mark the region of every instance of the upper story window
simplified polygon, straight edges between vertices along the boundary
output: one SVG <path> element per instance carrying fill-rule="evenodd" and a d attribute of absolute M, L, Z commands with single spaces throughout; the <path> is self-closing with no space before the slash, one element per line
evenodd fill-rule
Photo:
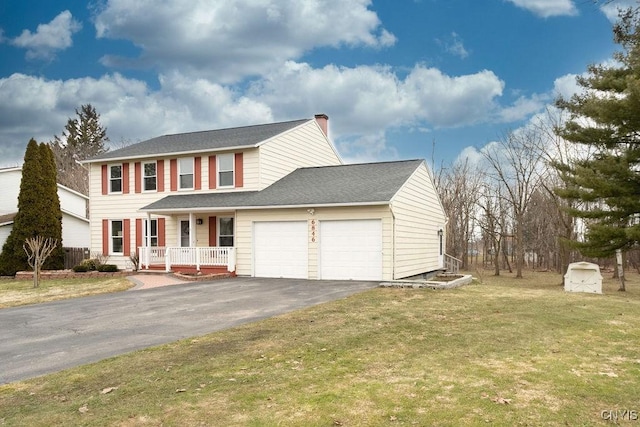
<path fill-rule="evenodd" d="M 231 154 L 224 154 L 217 156 L 218 163 L 217 167 L 218 173 L 218 187 L 234 187 L 234 169 L 235 157 L 233 153 Z"/>
<path fill-rule="evenodd" d="M 109 177 L 109 193 L 121 193 L 123 188 L 123 184 L 122 165 L 112 165 L 108 167 L 110 172 Z"/>
<path fill-rule="evenodd" d="M 179 187 L 179 189 L 194 189 L 194 158 L 179 158 L 178 161 Z"/>
<path fill-rule="evenodd" d="M 157 191 L 157 167 L 156 162 L 143 163 L 143 187 L 144 191 Z"/>

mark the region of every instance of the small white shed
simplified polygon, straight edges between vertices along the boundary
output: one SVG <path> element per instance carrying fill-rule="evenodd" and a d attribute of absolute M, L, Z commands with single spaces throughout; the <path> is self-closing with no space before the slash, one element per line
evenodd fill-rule
<path fill-rule="evenodd" d="M 573 292 L 602 293 L 602 276 L 598 265 L 593 263 L 585 262 L 577 262 L 569 264 L 567 271 L 564 277 L 564 289 L 568 292 Z"/>

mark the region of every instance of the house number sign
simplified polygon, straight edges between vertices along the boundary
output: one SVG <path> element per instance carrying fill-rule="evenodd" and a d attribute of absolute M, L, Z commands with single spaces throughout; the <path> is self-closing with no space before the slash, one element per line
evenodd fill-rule
<path fill-rule="evenodd" d="M 310 221 L 310 232 L 311 242 L 314 243 L 316 242 L 316 220 L 314 219 Z"/>

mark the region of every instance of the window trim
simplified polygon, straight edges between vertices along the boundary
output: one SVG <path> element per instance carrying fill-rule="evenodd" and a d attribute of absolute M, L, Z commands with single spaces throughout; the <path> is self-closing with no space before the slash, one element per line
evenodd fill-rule
<path fill-rule="evenodd" d="M 109 255 L 124 255 L 125 233 L 125 221 L 122 219 L 118 219 L 116 220 L 109 220 Z M 115 239 L 121 240 L 121 245 L 122 251 L 118 252 L 114 251 L 114 243 Z M 121 235 L 114 235 L 114 229 L 113 225 L 117 222 L 121 223 L 120 224 L 120 229 Z"/>
<path fill-rule="evenodd" d="M 108 194 L 124 194 L 124 167 L 122 163 L 119 164 L 114 164 L 108 165 Z M 112 178 L 112 169 L 116 167 L 120 167 L 120 178 Z M 120 181 L 120 191 L 113 191 L 113 183 L 118 180 Z"/>
<path fill-rule="evenodd" d="M 178 190 L 193 190 L 195 187 L 195 159 L 192 157 L 184 157 L 182 158 L 178 158 L 177 163 L 177 184 Z M 188 174 L 183 174 L 181 170 L 183 161 L 191 161 L 191 172 Z M 184 176 L 191 175 L 191 187 L 182 187 L 182 180 L 180 179 Z"/>
<path fill-rule="evenodd" d="M 235 157 L 235 153 L 228 153 L 224 154 L 220 154 L 216 156 L 216 161 L 217 163 L 216 168 L 217 188 L 235 188 Z M 222 182 L 221 175 L 223 173 L 228 173 L 231 172 L 232 179 L 232 183 L 229 185 L 222 185 L 221 182 Z M 231 170 L 222 170 L 221 163 L 221 159 L 226 157 L 231 158 Z"/>
<path fill-rule="evenodd" d="M 158 192 L 158 170 L 157 161 L 146 161 L 141 163 L 142 175 L 142 192 Z M 146 176 L 146 170 L 145 166 L 153 163 L 154 167 L 155 174 L 151 176 L 152 175 Z M 155 188 L 153 189 L 146 189 L 146 178 L 154 178 Z"/>

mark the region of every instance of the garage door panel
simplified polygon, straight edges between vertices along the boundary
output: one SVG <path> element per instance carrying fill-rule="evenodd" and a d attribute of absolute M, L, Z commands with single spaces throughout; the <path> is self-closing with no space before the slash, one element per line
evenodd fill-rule
<path fill-rule="evenodd" d="M 306 221 L 282 221 L 278 222 L 254 222 L 254 276 L 259 277 L 308 278 L 308 258 L 307 225 Z"/>
<path fill-rule="evenodd" d="M 360 280 L 382 280 L 382 224 L 381 220 L 342 220 L 338 221 L 320 221 L 320 275 L 322 279 L 339 280 L 349 279 Z"/>

